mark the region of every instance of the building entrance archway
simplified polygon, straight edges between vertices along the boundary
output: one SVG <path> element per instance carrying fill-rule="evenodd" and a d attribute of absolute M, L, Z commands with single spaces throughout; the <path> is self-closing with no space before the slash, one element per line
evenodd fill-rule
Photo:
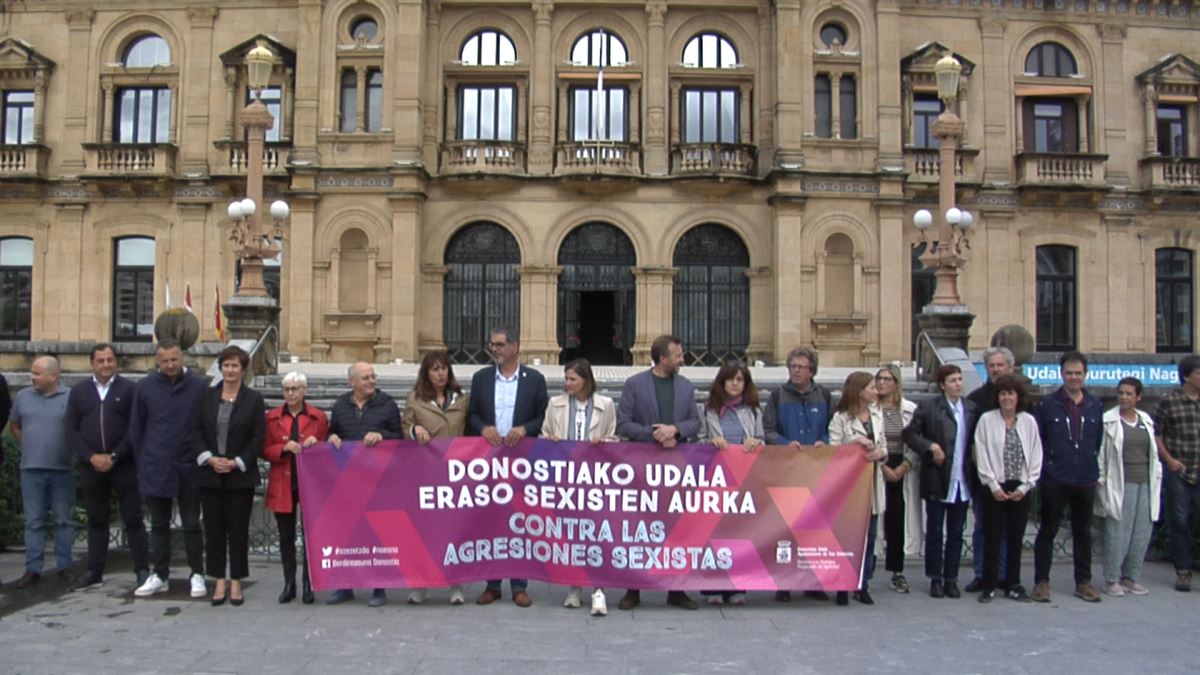
<path fill-rule="evenodd" d="M 632 365 L 631 347 L 635 337 L 635 282 L 632 271 L 637 259 L 632 243 L 626 234 L 608 223 L 595 222 L 581 225 L 568 234 L 559 250 L 558 263 L 563 269 L 558 282 L 558 318 L 557 335 L 563 363 L 576 358 L 586 358 L 595 365 Z"/>

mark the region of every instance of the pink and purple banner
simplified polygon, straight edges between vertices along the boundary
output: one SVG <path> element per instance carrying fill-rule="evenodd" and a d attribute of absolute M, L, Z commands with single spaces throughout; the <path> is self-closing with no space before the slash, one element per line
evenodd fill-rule
<path fill-rule="evenodd" d="M 768 445 L 751 454 L 734 445 L 720 452 L 713 445 L 682 445 L 670 451 L 653 444 L 562 442 L 528 438 L 513 448 L 492 446 L 483 438 L 455 438 L 422 445 L 412 441 L 385 441 L 373 447 L 347 442 L 339 450 L 323 443 L 299 455 L 302 508 L 312 581 L 315 588 L 434 587 L 499 578 L 532 578 L 565 585 L 678 590 L 853 590 L 859 587 L 869 515 L 872 474 L 860 446 L 788 448 Z"/>

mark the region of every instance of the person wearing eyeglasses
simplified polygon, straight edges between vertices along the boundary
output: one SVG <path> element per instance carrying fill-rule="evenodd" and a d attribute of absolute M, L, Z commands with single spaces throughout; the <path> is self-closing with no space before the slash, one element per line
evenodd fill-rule
<path fill-rule="evenodd" d="M 329 425 L 325 413 L 305 400 L 308 389 L 306 376 L 299 372 L 289 372 L 282 380 L 283 405 L 268 412 L 266 420 L 267 430 L 263 455 L 270 463 L 265 506 L 274 514 L 280 538 L 280 553 L 285 585 L 277 600 L 281 603 L 288 603 L 296 597 L 296 535 L 300 500 L 297 465 L 297 459 L 302 450 L 325 440 L 328 435 Z M 310 605 L 315 599 L 311 584 L 305 548 L 301 548 L 302 602 Z"/>
<path fill-rule="evenodd" d="M 890 364 L 876 371 L 875 382 L 888 455 L 880 470 L 884 481 L 885 501 L 884 519 L 885 559 L 885 570 L 892 574 L 890 585 L 893 590 L 900 593 L 910 593 L 910 587 L 904 575 L 906 548 L 906 530 L 910 530 L 917 539 L 922 538 L 923 529 L 921 521 L 922 508 L 915 469 L 919 461 L 918 456 L 903 443 L 903 431 L 910 423 L 917 407 L 915 403 L 903 397 L 900 368 Z"/>

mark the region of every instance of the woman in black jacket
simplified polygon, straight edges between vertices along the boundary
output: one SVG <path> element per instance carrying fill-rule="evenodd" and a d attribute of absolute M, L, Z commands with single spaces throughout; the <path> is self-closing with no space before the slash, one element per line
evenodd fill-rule
<path fill-rule="evenodd" d="M 957 580 L 961 556 L 963 529 L 970 501 L 971 477 L 974 473 L 971 449 L 975 422 L 978 414 L 976 405 L 962 396 L 963 380 L 961 369 L 954 365 L 942 365 L 934 375 L 943 395 L 919 404 L 910 424 L 903 432 L 904 442 L 920 456 L 920 493 L 926 504 L 925 572 L 930 579 L 930 595 L 935 598 L 960 598 Z"/>
<path fill-rule="evenodd" d="M 216 580 L 212 600 L 214 607 L 228 600 L 237 607 L 244 602 L 240 581 L 248 575 L 249 524 L 255 489 L 259 482 L 257 460 L 263 446 L 265 435 L 265 405 L 261 394 L 243 384 L 243 376 L 249 364 L 249 357 L 242 349 L 230 345 L 217 356 L 223 381 L 202 395 L 192 430 L 192 447 L 199 469 L 196 475 L 203 515 L 207 574 Z M 226 576 L 226 551 L 230 565 Z"/>

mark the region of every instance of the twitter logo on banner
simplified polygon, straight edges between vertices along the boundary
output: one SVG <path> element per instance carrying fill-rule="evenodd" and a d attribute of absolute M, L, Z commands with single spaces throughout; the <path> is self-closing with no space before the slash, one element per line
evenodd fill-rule
<path fill-rule="evenodd" d="M 331 555 L 333 551 L 333 547 L 331 546 L 324 546 L 326 547 L 322 547 L 322 554 L 323 556 L 327 556 Z"/>

